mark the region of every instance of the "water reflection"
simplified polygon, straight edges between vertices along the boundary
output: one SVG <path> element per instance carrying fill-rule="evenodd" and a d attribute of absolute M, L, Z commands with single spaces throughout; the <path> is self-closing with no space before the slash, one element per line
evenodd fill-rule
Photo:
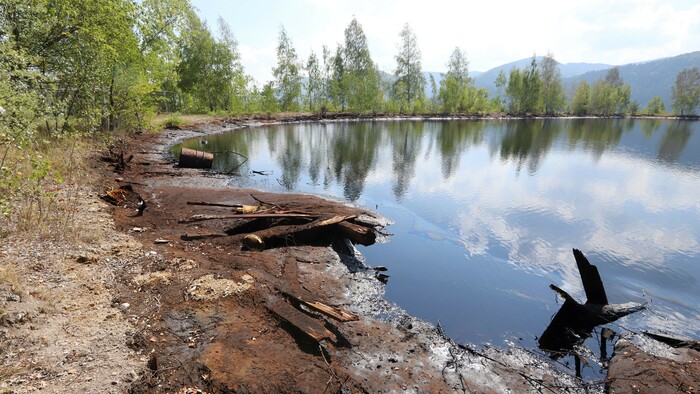
<path fill-rule="evenodd" d="M 671 123 L 665 131 L 663 136 L 659 145 L 658 157 L 659 159 L 669 163 L 673 163 L 677 161 L 685 148 L 691 135 L 690 122 L 676 121 Z"/>
<path fill-rule="evenodd" d="M 410 312 L 433 322 L 439 320 L 448 333 L 455 338 L 474 341 L 495 340 L 506 332 L 541 333 L 555 307 L 547 286 L 555 282 L 577 298 L 584 294 L 575 268 L 568 264 L 571 248 L 580 248 L 598 265 L 606 280 L 611 301 L 651 302 L 652 312 L 625 324 L 629 327 L 654 327 L 692 336 L 699 333 L 700 299 L 696 289 L 700 283 L 700 198 L 700 122 L 616 119 L 539 119 L 522 121 L 390 121 L 284 125 L 239 131 L 209 138 L 210 144 L 202 145 L 199 140 L 187 141 L 185 146 L 213 151 L 236 151 L 251 159 L 243 164 L 237 155 L 216 155 L 215 164 L 222 171 L 238 166 L 240 174 L 251 174 L 251 170 L 272 171 L 270 178 L 257 175 L 235 180 L 238 185 L 266 188 L 279 186 L 285 190 L 326 194 L 351 200 L 378 210 L 395 221 L 391 242 L 362 250 L 369 260 L 394 270 L 386 295 Z M 490 317 L 494 309 L 512 319 Z"/>
<path fill-rule="evenodd" d="M 441 164 L 441 175 L 445 180 L 453 176 L 460 166 L 460 162 L 471 146 L 480 146 L 487 142 L 492 157 L 497 156 L 503 163 L 514 163 L 517 175 L 524 167 L 531 176 L 537 173 L 542 162 L 557 144 L 567 147 L 569 151 L 582 150 L 590 153 L 595 160 L 599 160 L 605 152 L 617 150 L 624 135 L 638 130 L 648 140 L 660 134 L 655 158 L 669 164 L 678 163 L 692 135 L 693 127 L 697 128 L 697 122 L 681 121 L 614 119 L 572 119 L 568 120 L 540 119 L 536 120 L 494 122 L 472 121 L 415 122 L 407 121 L 347 123 L 336 123 L 317 125 L 289 125 L 272 127 L 264 133 L 256 131 L 242 131 L 208 138 L 210 145 L 200 145 L 200 140 L 186 142 L 183 146 L 215 152 L 235 151 L 248 157 L 251 148 L 258 151 L 263 140 L 282 173 L 278 180 L 287 190 L 296 190 L 303 171 L 307 173 L 313 186 L 321 182 L 327 187 L 334 182 L 342 184 L 345 198 L 355 202 L 362 194 L 366 179 L 375 167 L 381 151 L 388 148 L 391 152 L 393 194 L 396 199 L 402 199 L 415 175 L 416 162 L 436 157 Z M 234 155 L 217 156 L 218 169 L 222 171 L 235 166 L 242 160 Z M 655 141 L 624 146 L 626 149 L 649 160 L 653 159 L 644 145 L 653 145 Z"/>

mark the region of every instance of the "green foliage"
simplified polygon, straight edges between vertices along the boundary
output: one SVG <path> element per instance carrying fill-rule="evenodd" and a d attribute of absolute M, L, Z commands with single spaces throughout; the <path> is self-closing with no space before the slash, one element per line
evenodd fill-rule
<path fill-rule="evenodd" d="M 493 105 L 495 109 L 501 111 L 505 109 L 505 102 L 502 98 L 505 92 L 506 87 L 508 83 L 508 79 L 507 78 L 504 70 L 500 70 L 495 81 L 495 85 L 498 91 L 498 96 L 494 100 Z"/>
<path fill-rule="evenodd" d="M 330 75 L 327 83 L 328 89 L 329 99 L 334 108 L 337 110 L 345 111 L 347 104 L 347 96 L 345 88 L 345 67 L 342 53 L 344 52 L 343 48 L 340 46 L 336 48 L 336 54 L 330 58 Z"/>
<path fill-rule="evenodd" d="M 468 111 L 470 106 L 469 99 L 470 89 L 473 88 L 473 80 L 469 77 L 468 62 L 467 57 L 465 52 L 456 47 L 452 53 L 448 65 L 448 70 L 440 83 L 439 96 L 440 101 L 443 111 L 449 113 Z"/>
<path fill-rule="evenodd" d="M 270 113 L 274 113 L 279 111 L 278 101 L 276 97 L 272 82 L 265 84 L 261 93 L 261 103 L 260 108 L 262 112 L 270 114 Z"/>
<path fill-rule="evenodd" d="M 509 76 L 508 83 L 506 90 L 506 96 L 508 99 L 508 108 L 510 112 L 515 113 L 519 113 L 521 112 L 523 97 L 524 96 L 523 89 L 523 73 L 517 68 L 515 67 L 511 69 Z"/>
<path fill-rule="evenodd" d="M 277 65 L 273 70 L 273 74 L 275 78 L 277 95 L 279 98 L 279 106 L 282 111 L 299 111 L 299 101 L 301 97 L 301 76 L 299 70 L 299 62 L 297 58 L 296 52 L 287 33 L 283 26 L 280 27 L 279 40 L 277 50 Z"/>
<path fill-rule="evenodd" d="M 630 101 L 631 89 L 629 85 L 624 83 L 619 74 L 619 69 L 616 67 L 609 70 L 606 74 L 605 79 L 600 79 L 595 82 L 591 89 L 589 105 L 589 113 L 597 115 L 607 115 L 620 114 L 626 111 Z"/>
<path fill-rule="evenodd" d="M 700 103 L 700 72 L 697 67 L 682 69 L 677 76 L 672 95 L 673 99 L 673 108 L 675 112 L 681 115 L 687 115 L 694 114 L 696 109 Z"/>
<path fill-rule="evenodd" d="M 589 114 L 590 91 L 590 87 L 587 81 L 582 80 L 577 87 L 575 91 L 571 106 L 571 111 L 576 115 L 582 116 Z"/>
<path fill-rule="evenodd" d="M 187 19 L 186 34 L 181 38 L 180 49 L 181 60 L 177 67 L 179 77 L 178 88 L 189 96 L 183 98 L 185 109 L 192 111 L 203 111 L 230 110 L 235 112 L 240 111 L 247 81 L 240 63 L 240 56 L 237 50 L 237 43 L 232 34 L 229 27 L 223 20 L 219 18 L 221 40 L 215 40 L 206 24 L 202 22 L 194 12 L 190 12 Z"/>
<path fill-rule="evenodd" d="M 665 112 L 665 106 L 662 99 L 658 96 L 654 96 L 652 100 L 647 104 L 646 113 L 652 115 L 657 115 L 661 114 Z"/>
<path fill-rule="evenodd" d="M 433 112 L 437 111 L 439 107 L 439 92 L 434 76 L 430 73 L 429 77 L 431 93 L 431 99 L 429 105 L 429 109 L 432 113 Z"/>
<path fill-rule="evenodd" d="M 143 90 L 146 103 L 150 106 L 164 112 L 171 112 L 179 109 L 182 92 L 176 87 L 179 79 L 177 68 L 181 60 L 179 43 L 182 31 L 186 30 L 187 21 L 192 12 L 192 7 L 188 0 L 143 0 L 141 4 L 140 13 L 137 24 L 137 30 L 140 41 L 139 46 L 142 58 L 143 68 L 148 76 L 145 80 Z"/>
<path fill-rule="evenodd" d="M 348 110 L 357 111 L 369 111 L 378 109 L 383 97 L 380 87 L 381 77 L 377 68 L 372 61 L 364 32 L 357 19 L 353 19 L 345 30 L 345 44 L 343 48 L 343 56 L 340 60 L 336 55 L 336 70 L 339 74 L 334 73 L 334 77 L 341 77 L 336 87 L 344 92 L 338 95 L 339 101 L 347 103 Z"/>
<path fill-rule="evenodd" d="M 319 61 L 315 53 L 312 51 L 309 56 L 306 65 L 308 80 L 306 88 L 307 106 L 310 111 L 315 111 L 320 109 L 323 96 L 323 81 Z"/>
<path fill-rule="evenodd" d="M 561 74 L 556 61 L 550 52 L 543 59 L 540 66 L 542 81 L 542 100 L 544 107 L 545 114 L 551 115 L 559 111 L 564 107 L 565 103 L 564 91 L 561 79 Z"/>
<path fill-rule="evenodd" d="M 165 121 L 163 125 L 166 128 L 178 128 L 182 126 L 183 124 L 183 120 L 179 114 L 171 114 Z"/>
<path fill-rule="evenodd" d="M 637 101 L 632 101 L 629 106 L 628 109 L 629 113 L 632 115 L 637 115 L 639 111 L 639 105 Z"/>
<path fill-rule="evenodd" d="M 399 52 L 395 57 L 397 64 L 394 74 L 396 78 L 392 87 L 392 98 L 399 103 L 399 112 L 406 110 L 413 110 L 417 102 L 423 100 L 426 81 L 421 66 L 421 53 L 418 47 L 415 34 L 407 23 L 400 32 L 401 41 L 399 45 Z"/>
<path fill-rule="evenodd" d="M 530 66 L 523 74 L 523 78 L 521 102 L 521 111 L 527 113 L 533 113 L 537 112 L 541 109 L 542 97 L 542 82 L 537 65 L 536 56 L 533 55 Z"/>

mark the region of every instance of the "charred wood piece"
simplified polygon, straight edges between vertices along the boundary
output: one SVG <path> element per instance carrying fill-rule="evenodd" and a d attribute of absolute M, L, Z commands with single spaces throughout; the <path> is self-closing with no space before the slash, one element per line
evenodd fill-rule
<path fill-rule="evenodd" d="M 581 251 L 574 248 L 573 252 L 587 298 L 585 304 L 580 303 L 564 290 L 552 284 L 550 288 L 562 297 L 565 301 L 544 332 L 540 337 L 538 342 L 541 349 L 551 352 L 552 358 L 557 358 L 565 354 L 570 354 L 576 345 L 580 344 L 591 335 L 596 326 L 613 322 L 620 318 L 639 311 L 645 309 L 646 305 L 632 302 L 621 304 L 609 304 L 601 278 L 597 268 L 588 261 Z"/>

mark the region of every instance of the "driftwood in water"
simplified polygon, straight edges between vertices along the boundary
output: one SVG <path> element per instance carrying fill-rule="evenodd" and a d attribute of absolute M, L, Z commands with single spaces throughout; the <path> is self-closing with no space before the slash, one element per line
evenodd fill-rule
<path fill-rule="evenodd" d="M 566 300 L 538 341 L 540 349 L 552 352 L 552 357 L 556 358 L 572 351 L 575 346 L 589 337 L 596 326 L 612 322 L 622 317 L 644 309 L 645 305 L 631 302 L 624 304 L 609 304 L 600 275 L 596 267 L 592 265 L 579 250 L 573 249 L 574 254 L 587 297 L 586 304 L 581 304 L 564 290 L 554 285 L 550 285 L 551 289 Z"/>
<path fill-rule="evenodd" d="M 319 232 L 320 230 L 356 217 L 354 214 L 347 216 L 337 216 L 321 218 L 317 219 L 310 223 L 292 226 L 281 226 L 273 227 L 262 230 L 246 235 L 243 239 L 244 246 L 253 250 L 263 250 L 272 247 L 286 245 L 293 245 L 303 243 L 307 243 L 314 240 L 321 241 L 324 235 Z"/>
<path fill-rule="evenodd" d="M 578 303 L 574 298 L 562 289 L 552 284 L 550 288 L 556 292 L 567 301 L 574 303 L 579 309 L 579 317 L 587 320 L 598 325 L 612 322 L 630 314 L 644 309 L 645 305 L 633 302 L 622 304 L 604 304 L 587 302 L 583 305 Z"/>

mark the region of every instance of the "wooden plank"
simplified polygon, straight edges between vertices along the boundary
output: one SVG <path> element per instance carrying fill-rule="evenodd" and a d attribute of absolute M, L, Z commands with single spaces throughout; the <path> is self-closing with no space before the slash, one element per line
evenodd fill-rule
<path fill-rule="evenodd" d="M 265 304 L 266 308 L 298 329 L 317 342 L 327 339 L 334 343 L 338 343 L 338 339 L 335 334 L 326 328 L 322 323 L 298 310 L 293 307 L 285 301 L 278 298 L 271 298 Z"/>
<path fill-rule="evenodd" d="M 319 301 L 312 301 L 303 299 L 302 296 L 285 291 L 282 291 L 282 294 L 318 312 L 326 315 L 339 321 L 343 322 L 356 321 L 360 319 L 357 316 L 350 313 L 339 307 L 329 305 Z"/>

